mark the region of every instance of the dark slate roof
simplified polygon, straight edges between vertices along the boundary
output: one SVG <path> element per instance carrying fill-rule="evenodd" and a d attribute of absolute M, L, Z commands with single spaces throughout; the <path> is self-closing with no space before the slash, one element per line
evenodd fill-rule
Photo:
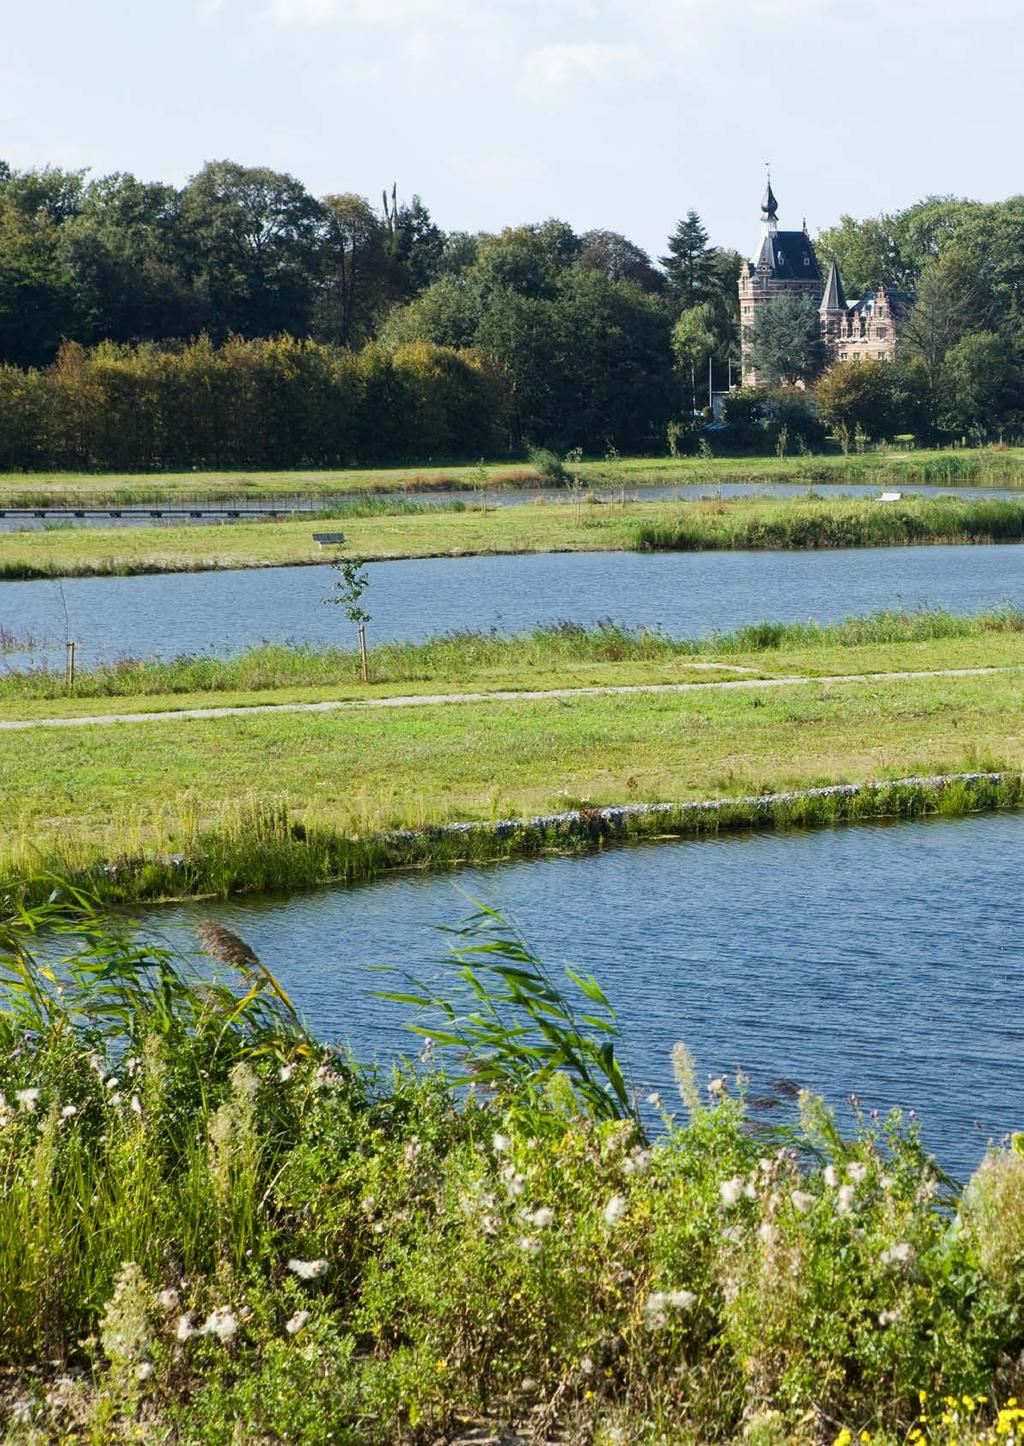
<path fill-rule="evenodd" d="M 773 275 L 777 280 L 796 280 L 821 279 L 813 246 L 808 235 L 802 231 L 779 231 L 764 238 L 755 266 L 760 266 L 766 262 L 771 266 Z"/>
<path fill-rule="evenodd" d="M 824 312 L 846 311 L 848 305 L 838 268 L 834 260 L 831 264 L 820 309 Z"/>

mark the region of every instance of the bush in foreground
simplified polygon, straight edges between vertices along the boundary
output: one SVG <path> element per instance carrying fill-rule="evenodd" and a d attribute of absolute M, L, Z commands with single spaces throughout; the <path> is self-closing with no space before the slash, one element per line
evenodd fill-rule
<path fill-rule="evenodd" d="M 0 1030 L 0 1347 L 10 1440 L 412 1442 L 456 1439 L 475 1423 L 510 1423 L 527 1435 L 582 1441 L 874 1441 L 1018 1439 L 1024 1293 L 1024 1153 L 994 1149 L 963 1193 L 947 1180 L 899 1114 L 844 1139 L 822 1103 L 806 1097 L 791 1127 L 754 1128 L 737 1079 L 698 1088 L 684 1047 L 674 1056 L 682 1103 L 651 1099 L 646 1117 L 661 1121 L 650 1138 L 619 1068 L 617 1019 L 594 980 L 571 972 L 559 982 L 499 917 L 485 912 L 459 933 L 441 979 L 406 987 L 439 1054 L 458 1059 L 458 1076 L 408 1062 L 383 1078 L 310 1038 L 274 977 L 236 935 L 206 925 L 202 973 L 102 917 L 79 895 L 11 916 L 3 936 Z"/>

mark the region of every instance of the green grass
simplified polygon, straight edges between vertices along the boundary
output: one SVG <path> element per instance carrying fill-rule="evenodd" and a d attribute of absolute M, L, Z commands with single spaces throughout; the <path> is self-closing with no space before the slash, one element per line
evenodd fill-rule
<path fill-rule="evenodd" d="M 837 547 L 1024 540 L 1024 504 L 1015 500 L 910 497 L 897 504 L 880 505 L 874 499 L 802 497 L 568 505 L 539 503 L 508 508 L 469 507 L 461 511 L 425 510 L 352 518 L 345 524 L 346 550 L 373 559 L 558 551 Z M 329 556 L 311 540 L 315 525 L 308 520 L 272 522 L 16 533 L 3 538 L 0 579 L 133 574 L 317 563 Z"/>
<path fill-rule="evenodd" d="M 164 473 L 160 474 L 12 473 L 0 475 L 0 499 L 22 498 L 25 505 L 45 505 L 47 500 L 74 491 L 125 505 L 154 498 L 247 497 L 254 499 L 284 496 L 325 497 L 351 491 L 390 494 L 445 489 L 476 491 L 483 481 L 491 487 L 544 485 L 544 480 L 526 463 L 494 461 L 484 464 L 425 465 L 322 471 Z M 683 482 L 712 487 L 719 482 L 795 482 L 810 485 L 856 483 L 1018 487 L 1024 485 L 1024 449 L 992 448 L 964 450 L 910 450 L 884 448 L 863 454 L 802 457 L 629 458 L 585 461 L 578 468 L 588 484 L 609 486 Z"/>
<path fill-rule="evenodd" d="M 369 649 L 371 685 L 362 685 L 357 650 L 304 644 L 261 644 L 223 658 L 202 654 L 162 660 L 125 659 L 77 673 L 74 697 L 67 696 L 63 670 L 8 671 L 0 675 L 0 716 L 45 716 L 16 706 L 24 702 L 53 700 L 60 705 L 46 711 L 57 716 L 87 700 L 103 698 L 155 699 L 154 707 L 174 706 L 177 695 L 186 695 L 190 707 L 221 700 L 210 695 L 228 694 L 233 702 L 252 694 L 262 703 L 308 701 L 329 697 L 381 697 L 396 692 L 523 689 L 721 679 L 733 676 L 885 670 L 905 664 L 914 667 L 1000 666 L 1024 660 L 1019 634 L 1024 633 L 1024 612 L 1007 607 L 970 618 L 942 611 L 882 612 L 833 624 L 768 622 L 746 626 L 729 634 L 677 640 L 658 631 L 630 630 L 609 622 L 589 630 L 566 622 L 509 637 L 488 632 L 451 634 L 416 643 L 389 642 Z M 904 652 L 905 645 L 937 643 L 943 646 Z"/>
<path fill-rule="evenodd" d="M 742 797 L 809 786 L 1021 766 L 1024 674 L 1013 671 L 982 676 L 868 680 L 684 693 L 422 705 L 388 711 L 258 714 L 0 734 L 0 805 L 8 827 L 0 856 L 0 879 L 9 881 L 40 866 L 90 873 L 106 896 L 127 898 L 298 886 L 340 877 L 366 876 L 398 864 L 445 865 L 470 857 L 580 844 L 569 837 L 534 835 L 422 838 L 397 849 L 380 841 L 388 831 L 546 814 L 574 806 Z M 1017 633 L 890 646 L 890 665 L 949 666 L 949 647 L 966 666 L 987 641 L 1003 665 L 1021 660 Z M 820 670 L 829 656 L 811 652 Z"/>
<path fill-rule="evenodd" d="M 620 1020 L 592 977 L 549 969 L 500 916 L 478 917 L 455 933 L 448 969 L 427 987 L 436 1007 L 418 1022 L 438 1041 L 431 1067 L 402 1064 L 389 1076 L 362 1068 L 303 1029 L 271 971 L 228 929 L 206 926 L 204 961 L 186 960 L 83 907 L 62 902 L 0 924 L 0 1410 L 12 1443 L 174 1441 L 186 1446 L 293 1441 L 309 1446 L 413 1446 L 496 1433 L 503 1426 L 596 1446 L 728 1446 L 902 1445 L 924 1424 L 933 1446 L 1017 1446 L 1020 1414 L 1009 1408 L 994 1432 L 997 1408 L 1022 1391 L 1024 1163 L 1018 1142 L 988 1152 L 966 1188 L 948 1178 L 900 1111 L 842 1129 L 825 1102 L 804 1093 L 786 1119 L 759 1113 L 738 1076 L 702 1089 L 684 1043 L 671 1054 L 679 1095 L 655 1104 L 646 1129 L 635 1117 L 619 1054 Z M 468 1091 L 456 1082 L 481 1073 L 493 1087 Z"/>

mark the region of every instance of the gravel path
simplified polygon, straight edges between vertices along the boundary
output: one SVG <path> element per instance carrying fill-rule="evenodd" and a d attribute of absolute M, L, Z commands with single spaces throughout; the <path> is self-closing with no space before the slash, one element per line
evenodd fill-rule
<path fill-rule="evenodd" d="M 0 731 L 171 721 L 186 718 L 207 719 L 281 713 L 319 713 L 473 703 L 552 700 L 614 695 L 687 693 L 691 692 L 883 682 L 894 680 L 987 676 L 1023 672 L 1024 664 L 1007 666 L 834 675 L 731 679 L 722 681 L 589 686 L 541 690 L 500 690 L 481 692 L 390 696 L 381 698 L 197 708 L 0 721 Z"/>

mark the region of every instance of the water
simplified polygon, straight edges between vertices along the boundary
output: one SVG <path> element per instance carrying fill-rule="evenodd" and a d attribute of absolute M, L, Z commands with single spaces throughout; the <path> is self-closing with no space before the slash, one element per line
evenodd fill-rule
<path fill-rule="evenodd" d="M 821 489 L 802 483 L 729 482 L 645 485 L 620 488 L 593 487 L 593 496 L 601 500 L 638 502 L 676 499 L 807 496 L 810 492 L 829 497 L 877 497 L 886 485 L 881 481 L 873 484 L 823 484 Z M 163 506 L 207 506 L 226 509 L 232 506 L 278 508 L 287 513 L 301 513 L 350 506 L 363 502 L 405 501 L 428 507 L 457 503 L 467 506 L 481 505 L 473 491 L 445 489 L 427 492 L 405 491 L 388 495 L 352 492 L 329 497 L 293 495 L 204 500 L 164 501 Z M 64 528 L 210 525 L 218 519 L 179 517 L 152 518 L 143 504 L 126 505 L 120 518 L 100 516 L 54 520 L 19 517 L 0 517 L 0 533 Z M 904 495 L 951 496 L 968 499 L 1013 499 L 1021 489 L 990 487 L 960 487 L 894 483 Z M 487 506 L 517 506 L 540 501 L 565 504 L 569 499 L 565 488 L 494 488 L 486 493 Z M 83 506 L 82 501 L 54 494 L 53 506 Z M 95 504 L 116 506 L 96 495 Z M 160 507 L 161 499 L 157 494 L 149 505 Z M 232 525 L 232 519 L 223 517 L 224 525 Z"/>
<path fill-rule="evenodd" d="M 607 617 L 629 626 L 660 627 L 673 636 L 697 636 L 767 619 L 828 621 L 881 609 L 939 606 L 964 615 L 1007 601 L 1024 607 L 1024 546 L 1007 544 L 823 551 L 545 554 L 412 560 L 371 564 L 364 604 L 371 614 L 370 641 L 411 640 L 466 629 L 512 632 L 564 620 L 591 625 Z M 122 578 L 67 579 L 62 585 L 81 668 L 103 658 L 235 651 L 261 641 L 353 642 L 341 608 L 322 606 L 335 578 L 326 565 Z M 60 585 L 52 581 L 9 582 L 0 587 L 0 627 L 39 643 L 31 655 L 9 656 L 7 666 L 44 662 L 63 667 L 64 620 Z"/>
<path fill-rule="evenodd" d="M 677 1038 L 687 1040 L 703 1077 L 744 1067 L 755 1094 L 781 1076 L 825 1094 L 838 1105 L 855 1092 L 866 1109 L 916 1108 L 928 1142 L 948 1169 L 965 1175 L 976 1165 L 988 1140 L 1024 1125 L 1024 1019 L 1019 1008 L 1024 982 L 1024 910 L 1017 852 L 1024 843 L 1024 814 L 992 816 L 628 846 L 593 855 L 525 861 L 443 875 L 397 875 L 362 887 L 153 910 L 146 924 L 185 944 L 198 917 L 212 917 L 238 931 L 276 972 L 320 1038 L 350 1042 L 361 1059 L 383 1059 L 419 1048 L 401 1026 L 409 1010 L 371 997 L 388 983 L 367 966 L 384 963 L 427 972 L 447 946 L 436 925 L 454 924 L 472 908 L 460 890 L 505 909 L 548 963 L 573 962 L 594 973 L 621 1014 L 638 1085 L 674 1098 L 668 1054 Z"/>

